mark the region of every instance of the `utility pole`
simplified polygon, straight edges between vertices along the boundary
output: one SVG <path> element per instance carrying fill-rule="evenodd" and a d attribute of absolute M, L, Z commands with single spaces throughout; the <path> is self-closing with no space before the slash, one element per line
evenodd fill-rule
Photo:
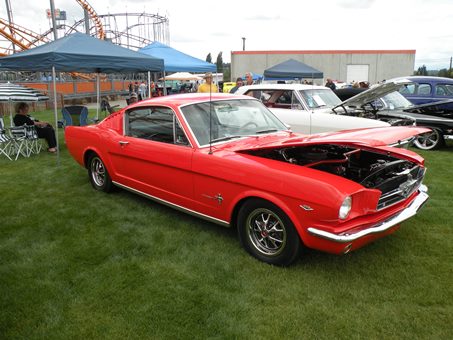
<path fill-rule="evenodd" d="M 13 22 L 13 17 L 11 7 L 10 0 L 7 0 L 5 1 L 7 10 L 9 25 L 10 23 L 10 32 L 12 37 L 15 38 L 14 30 L 12 29 L 11 25 Z M 14 42 L 12 45 L 13 51 L 14 54 L 16 51 L 15 45 Z"/>
<path fill-rule="evenodd" d="M 244 37 L 242 37 L 243 43 L 243 51 L 245 51 L 245 42 L 246 38 Z"/>
<path fill-rule="evenodd" d="M 55 11 L 54 0 L 50 0 L 50 5 L 51 15 L 53 30 L 54 36 L 54 40 L 57 40 L 58 38 L 58 36 L 56 24 Z"/>
<path fill-rule="evenodd" d="M 448 71 L 448 76 L 451 77 L 453 76 L 453 74 L 451 74 L 451 62 L 453 61 L 453 57 L 450 57 L 450 69 Z"/>

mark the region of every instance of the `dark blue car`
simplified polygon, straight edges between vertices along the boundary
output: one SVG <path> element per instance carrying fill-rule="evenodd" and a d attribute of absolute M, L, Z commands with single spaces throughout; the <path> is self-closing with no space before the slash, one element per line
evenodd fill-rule
<path fill-rule="evenodd" d="M 399 92 L 415 105 L 442 101 L 448 99 L 453 99 L 453 79 L 440 77 L 424 76 L 409 76 L 403 78 L 409 80 L 414 84 L 408 84 L 401 87 Z M 453 113 L 453 103 L 448 103 L 441 106 L 442 109 L 452 111 Z"/>

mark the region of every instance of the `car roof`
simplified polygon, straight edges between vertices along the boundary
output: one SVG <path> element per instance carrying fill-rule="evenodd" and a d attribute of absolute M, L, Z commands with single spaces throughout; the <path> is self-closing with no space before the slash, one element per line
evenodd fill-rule
<path fill-rule="evenodd" d="M 157 105 L 173 105 L 182 106 L 188 104 L 201 102 L 205 102 L 218 100 L 235 99 L 254 99 L 249 96 L 245 96 L 225 93 L 190 93 L 186 94 L 178 94 L 159 97 L 156 97 L 138 102 L 133 106 Z"/>
<path fill-rule="evenodd" d="M 409 76 L 405 77 L 401 77 L 392 79 L 390 80 L 401 79 L 405 79 L 409 80 L 413 82 L 427 81 L 432 82 L 445 82 L 452 83 L 453 85 L 453 79 L 444 77 L 428 76 Z"/>

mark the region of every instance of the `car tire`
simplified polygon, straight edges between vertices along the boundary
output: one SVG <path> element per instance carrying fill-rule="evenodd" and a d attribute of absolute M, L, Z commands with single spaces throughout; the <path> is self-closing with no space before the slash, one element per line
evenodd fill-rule
<path fill-rule="evenodd" d="M 88 165 L 88 173 L 91 184 L 94 189 L 105 192 L 111 192 L 113 185 L 111 179 L 106 167 L 101 159 L 98 155 L 94 154 L 89 158 Z"/>
<path fill-rule="evenodd" d="M 445 143 L 445 139 L 444 141 L 443 135 L 440 131 L 432 127 L 432 131 L 427 133 L 422 134 L 416 137 L 414 144 L 417 148 L 424 150 L 430 150 L 438 148 L 444 145 Z"/>
<path fill-rule="evenodd" d="M 299 236 L 292 222 L 282 210 L 273 204 L 267 201 L 259 199 L 250 199 L 240 208 L 237 222 L 239 239 L 244 249 L 257 259 L 267 263 L 282 266 L 288 266 L 297 258 L 300 253 L 302 246 Z"/>

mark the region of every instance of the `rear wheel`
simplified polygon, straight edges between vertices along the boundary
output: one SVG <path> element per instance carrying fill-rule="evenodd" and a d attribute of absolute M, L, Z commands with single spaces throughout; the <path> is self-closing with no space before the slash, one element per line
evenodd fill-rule
<path fill-rule="evenodd" d="M 97 190 L 107 192 L 111 191 L 112 187 L 112 182 L 109 174 L 103 162 L 99 156 L 95 154 L 95 155 L 91 156 L 88 163 L 88 173 L 90 181 L 93 187 Z"/>
<path fill-rule="evenodd" d="M 292 222 L 282 210 L 273 204 L 267 201 L 259 199 L 251 199 L 242 206 L 238 214 L 238 231 L 240 241 L 245 250 L 258 259 L 267 263 L 284 266 L 291 264 L 299 254 L 302 246 L 298 235 Z"/>
<path fill-rule="evenodd" d="M 443 145 L 445 141 L 444 140 L 442 133 L 438 130 L 436 129 L 432 129 L 432 131 L 427 133 L 422 134 L 416 137 L 414 144 L 417 148 L 424 150 L 429 150 L 437 148 Z"/>

